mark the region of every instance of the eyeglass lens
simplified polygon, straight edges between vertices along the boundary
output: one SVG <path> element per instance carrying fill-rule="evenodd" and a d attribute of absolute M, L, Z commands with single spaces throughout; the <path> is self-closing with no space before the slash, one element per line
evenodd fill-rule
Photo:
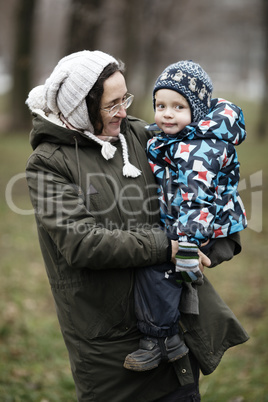
<path fill-rule="evenodd" d="M 112 117 L 116 115 L 122 107 L 125 109 L 127 109 L 131 104 L 133 100 L 134 96 L 132 95 L 130 95 L 125 101 L 120 104 L 117 104 L 112 107 L 109 111 L 109 112 L 112 116 Z"/>

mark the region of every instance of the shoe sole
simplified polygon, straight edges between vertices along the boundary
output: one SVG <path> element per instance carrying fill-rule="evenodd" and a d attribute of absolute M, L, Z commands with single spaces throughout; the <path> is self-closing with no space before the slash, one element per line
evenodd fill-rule
<path fill-rule="evenodd" d="M 172 363 L 173 362 L 180 359 L 186 355 L 188 354 L 189 350 L 186 346 L 185 352 L 184 350 L 181 354 L 173 356 L 172 355 L 171 353 L 171 357 L 167 356 L 169 357 L 168 360 L 168 361 Z"/>
<path fill-rule="evenodd" d="M 126 369 L 134 371 L 148 371 L 158 367 L 161 361 L 161 358 L 157 359 L 159 360 L 149 362 L 149 363 L 147 362 L 144 364 L 126 361 L 126 359 L 123 365 Z"/>

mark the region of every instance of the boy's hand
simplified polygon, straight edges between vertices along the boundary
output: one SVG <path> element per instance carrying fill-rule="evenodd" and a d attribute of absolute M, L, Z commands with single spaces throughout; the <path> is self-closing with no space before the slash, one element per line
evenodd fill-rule
<path fill-rule="evenodd" d="M 188 282 L 192 282 L 198 285 L 203 285 L 203 275 L 199 265 L 199 251 L 198 246 L 192 243 L 186 242 L 180 242 L 179 245 L 179 249 L 176 256 L 176 272 L 179 272 L 183 278 L 184 281 Z"/>

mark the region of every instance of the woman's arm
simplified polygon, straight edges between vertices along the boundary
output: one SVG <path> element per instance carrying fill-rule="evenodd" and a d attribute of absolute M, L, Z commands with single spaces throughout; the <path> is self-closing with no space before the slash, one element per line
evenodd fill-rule
<path fill-rule="evenodd" d="M 206 255 L 211 261 L 210 268 L 214 267 L 222 263 L 222 262 L 231 260 L 234 256 L 240 253 L 242 248 L 241 245 L 240 236 L 239 232 L 238 232 L 224 238 L 220 238 L 213 240 L 213 244 L 211 247 L 207 248 Z"/>
<path fill-rule="evenodd" d="M 66 260 L 69 265 L 74 268 L 106 269 L 115 268 L 125 268 L 145 266 L 165 262 L 170 254 L 170 244 L 164 232 L 159 228 L 136 228 L 128 230 L 115 229 L 111 230 L 97 223 L 93 215 L 87 208 L 75 185 L 71 183 L 61 171 L 61 165 L 59 161 L 60 154 L 56 155 L 52 158 L 34 154 L 29 160 L 27 168 L 27 178 L 30 194 L 38 225 L 41 225 L 47 236 L 47 241 L 53 242 L 57 250 Z"/>

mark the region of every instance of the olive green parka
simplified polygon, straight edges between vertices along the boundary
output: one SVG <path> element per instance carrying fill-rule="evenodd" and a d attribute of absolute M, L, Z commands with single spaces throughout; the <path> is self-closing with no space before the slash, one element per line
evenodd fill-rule
<path fill-rule="evenodd" d="M 38 113 L 33 113 L 33 127 L 30 140 L 34 150 L 27 163 L 27 178 L 31 200 L 34 207 L 40 244 L 52 292 L 63 337 L 67 347 L 79 402 L 145 402 L 152 401 L 175 390 L 179 385 L 178 378 L 172 365 L 163 363 L 155 370 L 139 373 L 126 370 L 123 366 L 125 356 L 137 348 L 140 334 L 136 328 L 133 289 L 135 268 L 169 261 L 171 254 L 170 243 L 165 234 L 158 226 L 159 215 L 155 181 L 146 157 L 145 146 L 151 134 L 144 129 L 145 123 L 135 118 L 129 117 L 123 121 L 121 132 L 125 135 L 131 162 L 142 171 L 141 177 L 133 178 L 124 177 L 122 173 L 123 161 L 120 141 L 113 143 L 117 148 L 114 158 L 107 161 L 102 157 L 99 145 L 78 132 L 68 129 Z M 185 340 L 198 359 L 203 373 L 208 374 L 216 368 L 226 348 L 247 341 L 247 335 L 233 314 L 218 296 L 207 280 L 200 291 L 200 316 L 183 315 L 181 325 L 185 335 Z M 240 250 L 239 237 L 235 236 L 216 242 L 211 257 L 213 265 L 232 258 Z M 201 344 L 198 339 L 199 335 L 203 338 Z M 206 312 L 214 318 L 212 322 Z"/>

